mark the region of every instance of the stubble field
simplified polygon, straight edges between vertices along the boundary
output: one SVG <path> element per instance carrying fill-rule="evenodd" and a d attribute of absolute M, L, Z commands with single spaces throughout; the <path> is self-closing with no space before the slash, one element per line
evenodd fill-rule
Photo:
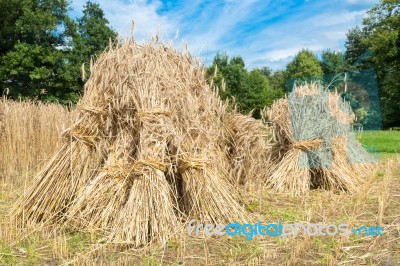
<path fill-rule="evenodd" d="M 8 213 L 13 204 L 24 191 L 36 174 L 50 157 L 59 144 L 59 135 L 71 122 L 72 118 L 68 110 L 61 106 L 8 101 L 0 100 L 3 116 L 0 121 L 0 265 L 186 265 L 240 265 L 244 264 L 253 265 L 400 265 L 400 157 L 397 153 L 400 148 L 400 132 L 365 132 L 359 138 L 363 144 L 375 147 L 381 151 L 379 165 L 356 194 L 352 195 L 323 190 L 312 190 L 302 197 L 274 193 L 263 187 L 249 191 L 243 191 L 246 200 L 245 206 L 248 211 L 258 216 L 261 223 L 330 223 L 335 224 L 346 223 L 352 226 L 380 226 L 384 228 L 384 236 L 351 235 L 347 237 L 338 236 L 290 237 L 284 239 L 280 237 L 258 236 L 249 241 L 242 237 L 222 237 L 188 236 L 186 227 L 169 241 L 166 247 L 154 246 L 138 250 L 109 245 L 102 242 L 97 234 L 72 231 L 68 229 L 51 233 L 43 227 L 26 228 L 22 230 L 16 228 L 8 217 Z"/>

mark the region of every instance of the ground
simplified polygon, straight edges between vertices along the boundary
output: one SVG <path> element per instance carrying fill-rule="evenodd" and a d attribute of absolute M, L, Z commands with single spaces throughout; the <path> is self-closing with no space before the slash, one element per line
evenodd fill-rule
<path fill-rule="evenodd" d="M 397 153 L 400 149 L 400 132 L 376 132 L 364 132 L 359 138 L 363 144 L 375 147 L 381 151 L 380 161 L 375 172 L 371 173 L 368 179 L 357 194 L 337 193 L 324 190 L 313 190 L 308 194 L 300 197 L 274 193 L 262 188 L 245 194 L 245 205 L 248 211 L 258 216 L 261 222 L 265 223 L 287 222 L 349 224 L 355 227 L 363 225 L 370 226 L 380 226 L 384 228 L 384 236 L 351 235 L 347 237 L 335 236 L 320 236 L 310 237 L 300 236 L 283 239 L 279 237 L 256 237 L 248 241 L 243 237 L 197 237 L 188 235 L 186 230 L 167 243 L 166 247 L 154 246 L 136 250 L 103 244 L 96 235 L 88 233 L 71 232 L 67 229 L 61 232 L 50 233 L 40 228 L 23 232 L 17 231 L 7 217 L 7 212 L 41 166 L 23 172 L 19 172 L 0 180 L 0 265 L 97 265 L 101 263 L 105 265 L 199 265 L 240 265 L 244 264 L 261 265 L 400 265 L 400 157 Z"/>

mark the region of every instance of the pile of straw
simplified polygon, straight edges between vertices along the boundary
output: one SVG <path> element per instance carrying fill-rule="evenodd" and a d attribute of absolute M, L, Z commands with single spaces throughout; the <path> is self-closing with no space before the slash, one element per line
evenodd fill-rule
<path fill-rule="evenodd" d="M 227 139 L 229 142 L 229 151 L 228 151 L 231 167 L 231 175 L 236 178 L 235 182 L 242 185 L 246 184 L 249 181 L 257 181 L 264 180 L 267 178 L 271 152 L 271 136 L 269 130 L 261 120 L 257 120 L 250 116 L 243 115 L 235 111 L 227 114 L 224 120 L 225 126 L 227 130 Z"/>
<path fill-rule="evenodd" d="M 268 183 L 271 188 L 279 192 L 288 192 L 299 194 L 306 192 L 311 188 L 321 188 L 356 192 L 364 180 L 365 175 L 371 172 L 373 166 L 371 157 L 356 140 L 350 126 L 354 122 L 355 117 L 348 103 L 342 100 L 337 92 L 332 93 L 318 84 L 314 83 L 294 87 L 293 91 L 288 94 L 286 98 L 275 101 L 271 107 L 264 110 L 264 114 L 268 117 L 274 137 L 275 144 L 272 148 L 271 155 L 271 172 L 268 178 Z"/>
<path fill-rule="evenodd" d="M 2 101 L 0 98 L 0 139 L 3 134 L 4 128 L 4 123 L 5 117 L 4 113 L 5 113 Z"/>
<path fill-rule="evenodd" d="M 315 84 L 297 87 L 287 98 L 276 101 L 263 115 L 269 118 L 273 134 L 262 121 L 228 110 L 228 103 L 220 100 L 216 86 L 206 83 L 204 67 L 186 51 L 178 52 L 155 41 L 142 45 L 131 40 L 109 47 L 91 67 L 91 75 L 85 86 L 85 93 L 72 114 L 75 120 L 71 127 L 63 133 L 63 143 L 13 208 L 12 215 L 18 225 L 41 223 L 53 229 L 70 228 L 100 233 L 110 243 L 132 244 L 137 247 L 156 242 L 163 244 L 189 219 L 196 218 L 199 222 L 212 224 L 252 221 L 244 209 L 239 189 L 248 181 L 265 180 L 275 190 L 302 193 L 313 187 L 320 187 L 354 191 L 363 181 L 362 176 L 372 165 L 361 163 L 354 165 L 353 161 L 364 162 L 368 155 L 350 134 L 350 125 L 354 118 L 349 106 L 336 94 L 330 93 Z M 271 136 L 276 142 L 271 146 Z"/>
<path fill-rule="evenodd" d="M 19 199 L 12 214 L 23 225 L 28 222 L 45 223 L 53 228 L 66 227 L 100 232 L 109 242 L 133 244 L 139 246 L 154 242 L 164 243 L 182 222 L 193 217 L 203 223 L 225 223 L 237 221 L 248 222 L 249 218 L 241 205 L 241 199 L 237 184 L 260 174 L 258 166 L 251 166 L 254 160 L 261 164 L 267 153 L 265 126 L 260 122 L 246 116 L 228 112 L 227 104 L 221 101 L 215 88 L 206 82 L 204 67 L 186 52 L 179 52 L 156 42 L 140 45 L 131 40 L 109 48 L 91 67 L 91 75 L 85 86 L 85 93 L 75 109 L 77 120 L 63 135 L 65 143 L 37 176 L 27 192 Z"/>

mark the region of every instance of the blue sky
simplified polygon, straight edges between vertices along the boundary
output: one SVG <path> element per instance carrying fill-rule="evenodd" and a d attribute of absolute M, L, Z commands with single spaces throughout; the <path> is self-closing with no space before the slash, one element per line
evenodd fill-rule
<path fill-rule="evenodd" d="M 131 21 L 135 21 L 135 37 L 139 42 L 146 41 L 159 30 L 160 36 L 163 41 L 173 40 L 176 47 L 186 44 L 193 55 L 200 57 L 204 64 L 209 65 L 217 52 L 226 52 L 230 57 L 239 55 L 243 57 L 248 69 L 267 66 L 275 70 L 284 68 L 287 64 L 300 49 L 307 48 L 319 54 L 324 49 L 343 50 L 348 29 L 360 24 L 367 10 L 374 6 L 379 0 L 288 0 L 276 1 L 270 0 L 258 1 L 254 0 L 244 1 L 229 0 L 223 1 L 212 1 L 192 0 L 188 1 L 118 0 L 91 0 L 99 3 L 111 25 L 123 38 L 130 35 Z M 71 4 L 73 16 L 80 16 L 86 0 L 73 0 Z"/>

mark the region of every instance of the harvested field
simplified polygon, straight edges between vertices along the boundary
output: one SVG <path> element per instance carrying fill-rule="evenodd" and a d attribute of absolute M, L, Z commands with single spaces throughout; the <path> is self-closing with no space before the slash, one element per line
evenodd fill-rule
<path fill-rule="evenodd" d="M 32 222 L 44 224 L 55 230 L 64 227 L 94 232 L 104 236 L 108 243 L 132 244 L 138 247 L 155 242 L 163 244 L 184 225 L 179 221 L 194 218 L 203 222 L 224 223 L 231 221 L 244 221 L 252 219 L 244 209 L 237 183 L 243 184 L 255 171 L 249 168 L 249 172 L 237 176 L 237 172 L 231 168 L 230 156 L 247 155 L 242 169 L 248 168 L 250 157 L 258 157 L 259 166 L 267 154 L 267 142 L 263 140 L 266 128 L 262 123 L 235 113 L 228 114 L 227 105 L 220 100 L 215 89 L 206 83 L 204 69 L 201 64 L 185 52 L 181 53 L 165 48 L 162 44 L 152 43 L 141 46 L 132 41 L 109 48 L 92 67 L 92 74 L 85 87 L 86 92 L 74 111 L 75 122 L 64 132 L 62 144 L 53 157 L 36 177 L 33 183 L 17 203 L 12 213 L 13 219 L 21 226 Z M 262 153 L 255 153 L 250 149 L 238 151 L 245 143 L 239 139 L 251 128 L 242 127 L 253 123 L 261 135 L 254 137 Z M 235 125 L 224 119 L 231 114 L 245 121 L 245 125 Z M 233 167 L 241 167 L 235 161 Z"/>
<path fill-rule="evenodd" d="M 227 109 L 227 104 L 217 97 L 218 89 L 206 83 L 202 65 L 185 52 L 178 52 L 154 42 L 140 46 L 132 41 L 109 49 L 92 67 L 92 74 L 85 87 L 85 95 L 71 113 L 60 106 L 4 101 L 5 110 L 2 138 L 8 138 L 0 143 L 2 160 L 0 171 L 0 263 L 5 265 L 24 264 L 28 265 L 59 264 L 91 265 L 96 264 L 128 265 L 133 264 L 151 265 L 166 264 L 249 264 L 256 265 L 283 264 L 291 265 L 394 264 L 400 263 L 398 240 L 400 236 L 399 219 L 399 203 L 400 159 L 394 154 L 378 164 L 355 167 L 347 161 L 346 134 L 338 134 L 333 142 L 333 169 L 319 169 L 299 167 L 300 154 L 323 145 L 319 135 L 310 135 L 306 128 L 290 124 L 288 108 L 298 108 L 303 118 L 316 115 L 302 107 L 304 103 L 289 107 L 287 98 L 276 102 L 269 111 L 268 127 L 260 121 Z M 329 236 L 255 237 L 249 242 L 243 237 L 223 237 L 187 236 L 187 222 L 194 218 L 198 223 L 271 222 L 298 223 L 346 223 L 353 227 L 378 225 L 383 227 L 385 234 L 379 237 L 351 235 L 347 237 Z M 318 119 L 328 128 L 333 122 L 322 115 Z M 368 157 L 356 146 L 359 155 Z M 301 99 L 314 104 L 309 97 Z M 337 108 L 333 100 L 331 112 Z M 329 100 L 336 94 L 326 94 Z"/>

